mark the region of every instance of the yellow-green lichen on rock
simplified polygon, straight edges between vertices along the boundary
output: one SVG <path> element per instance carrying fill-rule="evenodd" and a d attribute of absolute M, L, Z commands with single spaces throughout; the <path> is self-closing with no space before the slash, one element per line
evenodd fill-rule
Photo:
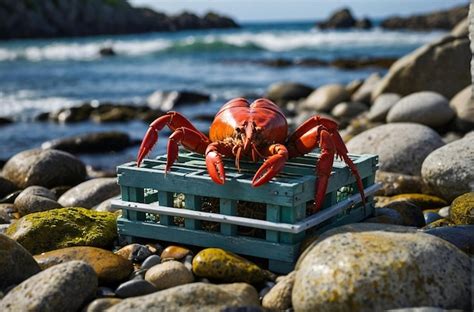
<path fill-rule="evenodd" d="M 470 224 L 474 224 L 474 192 L 470 192 L 457 197 L 452 203 L 451 205 L 449 217 L 452 222 L 457 225 Z"/>
<path fill-rule="evenodd" d="M 106 247 L 112 244 L 117 235 L 116 216 L 114 213 L 106 212 L 99 212 L 77 207 L 70 207 L 68 208 L 54 209 L 49 211 L 33 213 L 23 217 L 7 229 L 6 234 L 18 242 L 32 254 L 37 254 L 56 249 L 74 246 L 83 246 Z"/>
<path fill-rule="evenodd" d="M 450 226 L 454 225 L 451 221 L 445 218 L 442 218 L 430 223 L 423 227 L 423 229 L 431 229 L 441 227 Z"/>
<path fill-rule="evenodd" d="M 415 205 L 421 208 L 422 210 L 436 208 L 440 208 L 445 206 L 449 204 L 445 200 L 440 198 L 436 196 L 424 194 L 412 193 L 405 194 L 401 194 L 394 196 L 390 198 L 390 202 L 394 201 L 405 200 L 412 202 Z"/>
<path fill-rule="evenodd" d="M 238 282 L 257 283 L 266 279 L 270 273 L 260 268 L 255 264 L 237 255 L 218 248 L 208 248 L 201 251 L 194 257 L 192 265 L 194 274 L 198 276 L 217 280 L 225 282 Z"/>

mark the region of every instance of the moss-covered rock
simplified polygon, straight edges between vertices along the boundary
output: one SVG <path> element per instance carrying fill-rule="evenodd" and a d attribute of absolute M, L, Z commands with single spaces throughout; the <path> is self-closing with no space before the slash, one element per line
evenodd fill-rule
<path fill-rule="evenodd" d="M 114 213 L 92 211 L 87 209 L 75 207 L 70 207 L 35 213 L 30 214 L 22 218 L 7 229 L 6 234 L 15 240 L 33 254 L 39 254 L 39 253 L 56 249 L 74 246 L 85 246 L 106 247 L 112 244 L 113 240 L 117 237 L 116 216 Z"/>
<path fill-rule="evenodd" d="M 257 283 L 265 280 L 267 276 L 267 272 L 258 267 L 257 265 L 237 255 L 218 248 L 208 248 L 201 251 L 194 257 L 192 265 L 194 274 L 198 276 L 217 280 L 225 282 L 238 282 Z"/>
<path fill-rule="evenodd" d="M 441 227 L 449 226 L 454 225 L 451 221 L 445 218 L 440 218 L 442 219 L 439 219 L 426 225 L 423 229 L 431 229 Z"/>
<path fill-rule="evenodd" d="M 427 209 L 440 208 L 446 206 L 448 203 L 444 200 L 438 197 L 430 195 L 413 193 L 409 193 L 407 194 L 402 194 L 391 197 L 391 201 L 406 200 L 411 202 L 415 205 L 419 207 L 423 210 Z"/>
<path fill-rule="evenodd" d="M 450 210 L 449 217 L 451 221 L 455 224 L 459 225 L 468 224 L 474 224 L 474 192 L 470 192 L 460 196 L 455 199 L 452 203 Z"/>

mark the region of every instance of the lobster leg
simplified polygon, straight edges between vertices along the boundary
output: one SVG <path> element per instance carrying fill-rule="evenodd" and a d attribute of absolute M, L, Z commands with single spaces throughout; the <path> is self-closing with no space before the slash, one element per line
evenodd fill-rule
<path fill-rule="evenodd" d="M 223 163 L 222 159 L 222 155 L 229 157 L 232 156 L 232 149 L 231 147 L 220 142 L 215 142 L 208 145 L 205 152 L 206 158 L 206 166 L 209 174 L 211 178 L 215 183 L 220 184 L 224 184 L 225 180 L 225 172 Z"/>
<path fill-rule="evenodd" d="M 321 130 L 320 135 L 320 139 L 321 155 L 317 165 L 317 170 L 318 181 L 316 186 L 315 195 L 315 206 L 312 211 L 313 213 L 319 211 L 323 204 L 327 188 L 328 181 L 333 165 L 336 148 L 331 135 L 327 130 Z"/>
<path fill-rule="evenodd" d="M 257 187 L 267 182 L 272 179 L 275 175 L 279 173 L 284 166 L 288 157 L 288 150 L 284 145 L 280 144 L 273 144 L 268 147 L 268 154 L 271 156 L 265 160 L 265 161 L 256 173 L 252 181 L 252 186 Z"/>
<path fill-rule="evenodd" d="M 192 129 L 181 127 L 173 132 L 169 139 L 167 147 L 167 157 L 166 172 L 168 172 L 173 164 L 176 160 L 178 156 L 178 145 L 181 144 L 188 149 L 199 153 L 204 154 L 205 150 L 209 143 L 209 140 L 203 138 L 200 133 Z"/>
<path fill-rule="evenodd" d="M 137 157 L 137 166 L 141 166 L 140 165 L 143 159 L 151 150 L 157 142 L 158 138 L 158 134 L 164 127 L 166 125 L 173 131 L 181 127 L 188 128 L 186 129 L 192 130 L 197 133 L 201 140 L 205 140 L 209 141 L 207 137 L 196 129 L 189 120 L 179 113 L 175 112 L 168 112 L 168 113 L 158 118 L 150 124 L 149 128 L 146 133 L 140 147 Z"/>

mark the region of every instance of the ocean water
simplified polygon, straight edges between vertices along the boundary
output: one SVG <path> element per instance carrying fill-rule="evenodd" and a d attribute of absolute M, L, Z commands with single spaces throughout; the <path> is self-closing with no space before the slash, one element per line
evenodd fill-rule
<path fill-rule="evenodd" d="M 10 116 L 19 122 L 0 128 L 0 159 L 5 159 L 24 149 L 40 146 L 42 142 L 53 138 L 89 132 L 108 130 L 126 131 L 134 138 L 141 138 L 147 127 L 144 123 L 136 121 L 127 123 L 99 124 L 88 122 L 71 125 L 32 122 L 34 116 L 45 111 L 53 111 L 66 106 L 77 105 L 88 100 L 111 101 L 121 103 L 143 103 L 150 94 L 157 90 L 193 90 L 212 94 L 212 100 L 207 103 L 179 109 L 191 119 L 197 114 L 215 112 L 224 102 L 233 97 L 249 94 L 261 95 L 271 83 L 282 81 L 297 81 L 316 87 L 328 83 L 346 83 L 354 79 L 366 77 L 374 71 L 385 73 L 381 69 L 343 70 L 326 67 L 296 67 L 274 68 L 255 64 L 249 61 L 256 60 L 282 58 L 294 59 L 315 58 L 329 60 L 337 58 L 378 57 L 382 56 L 399 57 L 425 44 L 443 36 L 443 32 L 425 32 L 387 31 L 377 28 L 370 30 L 321 31 L 314 28 L 312 23 L 289 23 L 244 24 L 242 28 L 229 30 L 193 31 L 173 33 L 155 33 L 120 36 L 105 36 L 40 40 L 19 40 L 0 42 L 0 116 Z M 110 167 L 133 158 L 136 153 L 136 147 L 117 154 L 97 155 L 81 155 L 85 162 L 103 167 Z M 98 50 L 102 47 L 112 47 L 118 55 L 112 57 L 101 57 Z M 165 152 L 166 132 L 155 149 L 156 154 Z M 208 127 L 206 123 L 198 122 L 197 126 L 201 129 Z"/>

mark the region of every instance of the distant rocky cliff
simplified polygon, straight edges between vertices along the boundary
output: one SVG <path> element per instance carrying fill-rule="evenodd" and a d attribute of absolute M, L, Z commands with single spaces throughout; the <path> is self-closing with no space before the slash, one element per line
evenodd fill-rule
<path fill-rule="evenodd" d="M 171 16 L 145 8 L 134 8 L 125 0 L 0 0 L 0 39 L 27 38 L 44 38 L 74 36 L 82 36 L 108 34 L 118 34 L 139 33 L 155 31 L 174 31 L 190 29 L 223 28 L 233 28 L 239 26 L 232 19 L 213 13 L 209 13 L 201 17 L 191 13 L 185 12 L 175 16 Z"/>

